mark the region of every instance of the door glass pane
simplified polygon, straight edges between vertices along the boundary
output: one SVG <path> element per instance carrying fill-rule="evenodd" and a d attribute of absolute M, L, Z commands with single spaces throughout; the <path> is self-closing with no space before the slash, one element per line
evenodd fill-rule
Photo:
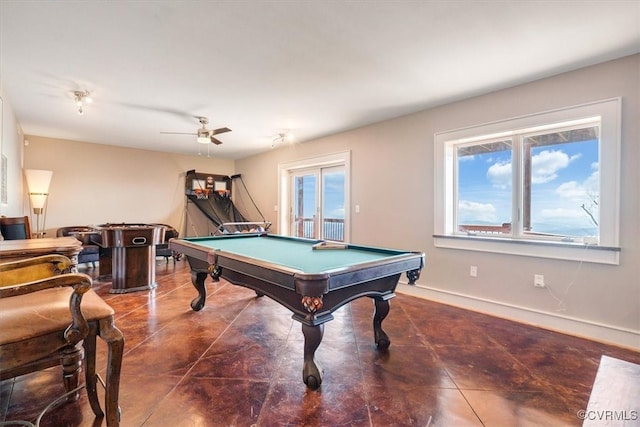
<path fill-rule="evenodd" d="M 292 176 L 292 186 L 293 190 L 292 195 L 292 205 L 293 209 L 292 214 L 292 235 L 296 237 L 317 238 L 316 227 L 315 223 L 317 207 L 317 176 L 314 174 L 301 174 Z"/>
<path fill-rule="evenodd" d="M 541 236 L 568 237 L 592 237 L 597 239 L 599 235 L 599 175 L 599 129 L 596 125 L 584 128 L 528 136 L 524 139 L 525 191 L 528 182 L 531 191 L 524 193 L 523 209 L 526 214 L 523 223 L 525 233 Z"/>
<path fill-rule="evenodd" d="M 345 220 L 345 175 L 343 167 L 334 167 L 322 169 L 322 228 L 321 230 L 323 239 L 338 241 L 344 241 L 345 236 L 344 232 Z"/>
<path fill-rule="evenodd" d="M 457 218 L 457 231 L 472 234 L 511 234 L 512 200 L 512 140 L 507 140 L 496 141 L 456 147 L 457 189 L 457 204 L 456 208 Z"/>

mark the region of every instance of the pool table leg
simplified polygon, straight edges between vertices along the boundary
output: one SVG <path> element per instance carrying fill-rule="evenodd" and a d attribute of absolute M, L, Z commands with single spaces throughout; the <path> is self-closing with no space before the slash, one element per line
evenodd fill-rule
<path fill-rule="evenodd" d="M 208 275 L 208 272 L 196 271 L 192 270 L 191 275 L 191 280 L 193 285 L 198 292 L 198 296 L 192 300 L 191 304 L 191 308 L 195 311 L 200 311 L 204 307 L 206 299 L 206 292 L 205 281 Z"/>
<path fill-rule="evenodd" d="M 390 305 L 388 300 L 380 298 L 374 298 L 375 307 L 373 321 L 374 335 L 374 339 L 376 344 L 379 349 L 387 349 L 390 345 L 390 340 L 387 334 L 383 330 L 381 326 L 382 322 L 388 314 L 390 309 Z"/>
<path fill-rule="evenodd" d="M 315 352 L 322 340 L 324 329 L 324 324 L 312 326 L 302 323 L 302 331 L 305 339 L 304 350 L 303 379 L 304 382 L 309 388 L 314 390 L 320 387 L 322 380 L 321 373 L 314 361 Z"/>

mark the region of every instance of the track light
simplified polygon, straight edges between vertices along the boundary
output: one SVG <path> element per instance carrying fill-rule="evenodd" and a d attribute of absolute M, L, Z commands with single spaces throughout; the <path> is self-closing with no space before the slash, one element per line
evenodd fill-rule
<path fill-rule="evenodd" d="M 74 91 L 74 98 L 76 105 L 78 108 L 78 114 L 83 116 L 84 112 L 84 108 L 83 110 L 84 103 L 92 103 L 93 101 L 90 95 L 90 91 Z"/>

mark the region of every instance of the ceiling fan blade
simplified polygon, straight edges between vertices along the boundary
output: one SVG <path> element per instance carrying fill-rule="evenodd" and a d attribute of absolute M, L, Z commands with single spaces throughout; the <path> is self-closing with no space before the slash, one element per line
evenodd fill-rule
<path fill-rule="evenodd" d="M 224 128 L 213 129 L 215 130 L 210 131 L 212 136 L 215 135 L 231 131 L 232 130 L 226 127 L 222 127 Z"/>
<path fill-rule="evenodd" d="M 172 134 L 189 135 L 197 135 L 196 133 L 178 132 L 162 132 L 162 131 L 159 133 L 164 134 Z"/>
<path fill-rule="evenodd" d="M 198 129 L 196 133 L 186 132 L 159 132 L 162 134 L 170 134 L 193 135 L 197 135 L 198 139 L 198 142 L 205 142 L 203 141 L 199 141 L 203 138 L 209 138 L 211 143 L 218 145 L 222 144 L 222 142 L 214 137 L 215 135 L 232 131 L 230 128 L 224 127 L 212 130 L 208 130 L 205 126 L 209 123 L 207 118 L 203 117 L 196 117 L 199 121 L 201 123 L 202 127 Z"/>

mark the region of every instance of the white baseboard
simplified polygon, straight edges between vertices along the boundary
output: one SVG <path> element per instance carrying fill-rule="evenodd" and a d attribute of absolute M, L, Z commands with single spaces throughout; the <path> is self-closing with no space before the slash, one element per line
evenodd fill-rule
<path fill-rule="evenodd" d="M 411 285 L 401 282 L 397 288 L 397 292 L 427 299 L 497 317 L 528 324 L 538 327 L 592 340 L 640 351 L 640 331 L 632 330 L 562 315 L 504 303 L 429 287 L 422 285 Z"/>

